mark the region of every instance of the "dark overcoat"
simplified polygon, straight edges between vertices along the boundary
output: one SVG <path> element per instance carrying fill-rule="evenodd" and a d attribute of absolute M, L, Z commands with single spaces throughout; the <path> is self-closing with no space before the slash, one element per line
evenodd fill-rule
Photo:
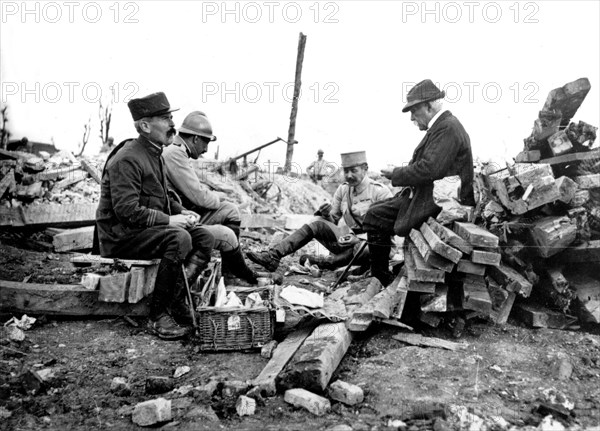
<path fill-rule="evenodd" d="M 473 160 L 469 136 L 460 122 L 450 111 L 444 111 L 428 130 L 422 140 L 416 148 L 408 165 L 395 168 L 391 177 L 392 186 L 403 186 L 403 190 L 390 199 L 373 204 L 368 210 L 364 224 L 366 231 L 407 236 L 412 228 L 417 228 L 430 217 L 435 217 L 442 210 L 433 200 L 433 181 L 457 174 L 461 180 L 459 200 L 462 205 L 474 205 L 473 178 Z"/>

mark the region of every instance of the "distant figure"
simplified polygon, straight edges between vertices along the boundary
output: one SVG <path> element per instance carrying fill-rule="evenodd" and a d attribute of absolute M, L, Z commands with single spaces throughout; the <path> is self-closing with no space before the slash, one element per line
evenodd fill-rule
<path fill-rule="evenodd" d="M 313 161 L 306 169 L 307 174 L 314 183 L 321 185 L 322 179 L 330 174 L 335 170 L 330 163 L 323 159 L 324 151 L 320 148 L 317 153 L 318 157 L 317 160 Z"/>

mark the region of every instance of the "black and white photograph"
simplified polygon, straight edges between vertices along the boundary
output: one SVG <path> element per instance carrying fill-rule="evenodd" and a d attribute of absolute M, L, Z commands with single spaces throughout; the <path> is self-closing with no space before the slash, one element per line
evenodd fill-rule
<path fill-rule="evenodd" d="M 368 0 L 228 1 L 106 0 L 88 1 L 0 0 L 0 431 L 136 429 L 194 430 L 505 431 L 600 430 L 600 2 L 596 0 L 398 1 Z"/>

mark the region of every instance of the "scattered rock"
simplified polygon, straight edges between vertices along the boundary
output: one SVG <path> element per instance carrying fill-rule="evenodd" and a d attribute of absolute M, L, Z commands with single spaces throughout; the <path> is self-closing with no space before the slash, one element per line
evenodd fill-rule
<path fill-rule="evenodd" d="M 350 426 L 345 424 L 336 424 L 338 425 L 334 425 L 326 429 L 325 431 L 351 431 L 354 429 Z"/>
<path fill-rule="evenodd" d="M 223 388 L 222 393 L 223 397 L 235 397 L 241 395 L 247 391 L 250 385 L 246 382 L 238 381 L 226 381 Z"/>
<path fill-rule="evenodd" d="M 330 398 L 348 405 L 354 405 L 360 403 L 364 400 L 364 393 L 362 389 L 356 385 L 350 384 L 340 380 L 337 380 L 329 386 L 329 394 Z"/>
<path fill-rule="evenodd" d="M 406 423 L 399 419 L 393 420 L 390 419 L 388 422 L 387 426 L 390 428 L 397 429 L 395 430 L 402 429 L 406 429 L 407 425 Z"/>
<path fill-rule="evenodd" d="M 145 387 L 145 393 L 152 395 L 165 393 L 171 391 L 174 387 L 174 383 L 172 379 L 168 377 L 158 376 L 150 376 L 146 378 Z"/>
<path fill-rule="evenodd" d="M 284 397 L 284 401 L 296 407 L 301 407 L 318 416 L 323 415 L 331 409 L 330 401 L 325 398 L 300 388 L 286 390 Z"/>
<path fill-rule="evenodd" d="M 184 418 L 197 422 L 220 422 L 218 417 L 210 405 L 206 406 L 199 406 L 195 407 L 186 414 Z"/>
<path fill-rule="evenodd" d="M 261 357 L 265 358 L 266 359 L 271 359 L 273 352 L 276 348 L 278 344 L 276 340 L 272 340 L 267 343 L 261 348 Z"/>
<path fill-rule="evenodd" d="M 12 412 L 3 407 L 0 406 L 0 419 L 7 419 L 11 417 L 12 416 Z"/>
<path fill-rule="evenodd" d="M 176 368 L 176 369 L 173 377 L 176 379 L 190 372 L 191 368 L 188 366 L 180 366 Z"/>
<path fill-rule="evenodd" d="M 536 429 L 536 430 L 541 431 L 560 431 L 565 430 L 565 427 L 559 422 L 554 420 L 552 416 L 548 414 L 541 422 Z"/>
<path fill-rule="evenodd" d="M 559 380 L 569 380 L 573 371 L 573 367 L 568 357 L 562 357 L 558 359 L 555 365 L 555 374 Z"/>
<path fill-rule="evenodd" d="M 156 399 L 143 402 L 136 405 L 132 414 L 132 419 L 135 424 L 142 426 L 148 426 L 163 422 L 171 421 L 171 401 L 163 398 L 158 398 Z"/>
<path fill-rule="evenodd" d="M 131 394 L 131 389 L 129 384 L 124 377 L 114 377 L 111 382 L 110 389 L 111 392 L 119 396 L 127 396 Z"/>
<path fill-rule="evenodd" d="M 254 415 L 256 407 L 256 401 L 252 398 L 242 395 L 238 399 L 236 403 L 236 411 L 240 417 L 248 415 Z"/>
<path fill-rule="evenodd" d="M 213 396 L 218 389 L 219 381 L 215 380 L 211 380 L 203 386 L 198 386 L 194 387 L 192 393 L 195 398 L 208 399 Z"/>

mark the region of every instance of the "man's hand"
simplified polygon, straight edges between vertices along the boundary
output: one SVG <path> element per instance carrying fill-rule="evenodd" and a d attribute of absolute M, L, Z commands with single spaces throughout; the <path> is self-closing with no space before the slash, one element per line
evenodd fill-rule
<path fill-rule="evenodd" d="M 321 216 L 325 218 L 329 218 L 331 209 L 332 208 L 331 203 L 327 202 L 324 202 L 319 208 L 317 212 L 320 213 Z"/>
<path fill-rule="evenodd" d="M 389 166 L 388 168 L 382 169 L 380 170 L 382 176 L 388 179 L 391 179 L 395 167 Z"/>
<path fill-rule="evenodd" d="M 194 224 L 198 224 L 200 221 L 200 217 L 196 212 L 189 210 L 182 210 L 181 214 L 183 215 L 190 216 L 194 218 Z"/>
<path fill-rule="evenodd" d="M 195 225 L 196 221 L 195 217 L 191 215 L 186 215 L 182 213 L 182 214 L 175 215 L 169 216 L 169 226 L 179 227 L 180 228 L 187 229 Z"/>

